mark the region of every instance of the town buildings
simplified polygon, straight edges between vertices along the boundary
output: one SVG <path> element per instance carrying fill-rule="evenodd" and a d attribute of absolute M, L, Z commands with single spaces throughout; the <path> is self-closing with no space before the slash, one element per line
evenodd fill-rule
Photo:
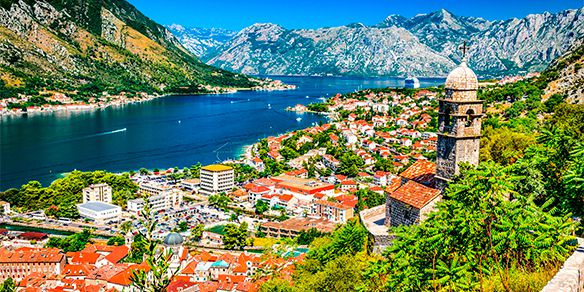
<path fill-rule="evenodd" d="M 130 249 L 127 245 L 113 246 L 90 244 L 80 251 L 63 253 L 60 249 L 48 248 L 20 248 L 12 249 L 0 248 L 0 282 L 10 277 L 16 282 L 17 291 L 140 291 L 132 282 L 132 276 L 135 271 L 144 271 L 149 278 L 152 272 L 146 262 L 136 264 L 123 261 L 129 254 Z M 162 242 L 162 250 L 171 254 L 169 261 L 169 275 L 172 279 L 167 291 L 257 291 L 261 282 L 256 282 L 256 273 L 261 270 L 278 270 L 281 274 L 290 276 L 294 270 L 294 264 L 302 260 L 302 256 L 292 254 L 288 260 L 278 257 L 270 256 L 264 257 L 246 252 L 234 253 L 220 251 L 210 252 L 198 250 L 189 250 L 183 244 L 182 235 L 175 233 L 169 233 Z"/>
<path fill-rule="evenodd" d="M 233 189 L 234 185 L 234 172 L 233 168 L 228 166 L 216 164 L 217 165 L 209 165 L 201 168 L 200 172 L 201 186 L 200 193 L 207 195 L 212 195 L 222 193 L 229 193 Z"/>

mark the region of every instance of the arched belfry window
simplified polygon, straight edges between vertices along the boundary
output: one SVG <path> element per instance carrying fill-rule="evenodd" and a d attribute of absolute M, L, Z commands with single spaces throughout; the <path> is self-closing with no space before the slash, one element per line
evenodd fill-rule
<path fill-rule="evenodd" d="M 466 122 L 465 126 L 468 127 L 472 126 L 472 125 L 474 121 L 474 117 L 473 117 L 475 113 L 474 112 L 472 109 L 470 109 L 466 111 Z"/>
<path fill-rule="evenodd" d="M 447 107 L 445 112 L 444 121 L 444 126 L 448 127 L 451 126 L 452 121 L 451 120 L 451 113 L 452 111 L 450 107 Z"/>

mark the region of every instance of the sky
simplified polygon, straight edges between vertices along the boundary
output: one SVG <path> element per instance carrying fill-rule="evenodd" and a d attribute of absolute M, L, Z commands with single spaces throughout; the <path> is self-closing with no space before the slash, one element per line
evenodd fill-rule
<path fill-rule="evenodd" d="M 161 24 L 171 24 L 175 23 L 191 27 L 216 27 L 234 30 L 239 30 L 254 23 L 269 22 L 275 23 L 289 29 L 298 28 L 314 28 L 345 25 L 350 23 L 359 22 L 369 25 L 377 24 L 382 21 L 390 14 L 397 14 L 407 17 L 411 17 L 417 14 L 435 11 L 443 8 L 457 15 L 479 17 L 489 20 L 507 19 L 515 17 L 520 18 L 532 13 L 541 13 L 545 11 L 554 13 L 562 10 L 584 7 L 584 0 L 493 0 L 489 1 L 449 0 L 357 0 L 353 1 L 343 0 L 306 0 L 284 1 L 249 0 L 128 0 L 146 15 Z"/>

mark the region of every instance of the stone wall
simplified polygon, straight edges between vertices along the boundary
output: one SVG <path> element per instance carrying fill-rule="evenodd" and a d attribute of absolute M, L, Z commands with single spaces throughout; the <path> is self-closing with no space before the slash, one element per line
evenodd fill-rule
<path fill-rule="evenodd" d="M 542 290 L 542 292 L 584 292 L 584 239 L 578 237 L 578 248 L 566 261 L 558 272 L 547 284 Z"/>
<path fill-rule="evenodd" d="M 436 210 L 436 204 L 440 201 L 442 200 L 442 195 L 440 195 L 423 207 L 420 211 L 420 216 L 419 221 L 421 222 L 425 220 L 428 216 L 428 215 Z"/>
<path fill-rule="evenodd" d="M 398 226 L 405 225 L 409 226 L 410 225 L 415 224 L 419 221 L 420 215 L 420 210 L 402 202 L 392 198 L 390 198 L 390 203 L 388 207 L 390 208 L 389 212 L 390 216 L 389 218 L 391 226 Z"/>
<path fill-rule="evenodd" d="M 386 205 L 382 205 L 361 211 L 359 214 L 362 223 L 368 231 L 368 237 L 369 245 L 368 243 L 369 252 L 381 253 L 389 246 L 390 246 L 394 237 L 388 233 L 388 228 L 383 223 L 385 218 L 386 210 Z"/>

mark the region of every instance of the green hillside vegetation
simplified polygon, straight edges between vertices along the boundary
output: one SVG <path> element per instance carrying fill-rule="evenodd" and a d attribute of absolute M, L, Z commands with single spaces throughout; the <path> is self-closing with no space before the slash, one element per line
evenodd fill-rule
<path fill-rule="evenodd" d="M 82 197 L 82 189 L 92 184 L 106 183 L 112 187 L 113 203 L 122 206 L 126 205 L 127 200 L 135 198 L 138 187 L 135 183 L 130 180 L 128 174 L 123 174 L 119 175 L 102 171 L 87 172 L 73 171 L 62 178 L 55 180 L 49 187 L 44 187 L 37 181 L 31 181 L 24 185 L 19 189 L 10 189 L 0 193 L 0 200 L 6 201 L 10 203 L 12 207 L 20 208 L 24 211 L 28 211 L 45 210 L 47 215 L 58 217 L 78 218 L 79 215 L 75 205 L 83 202 Z"/>
<path fill-rule="evenodd" d="M 38 27 L 20 29 L 0 25 L 0 65 L 0 98 L 11 97 L 21 93 L 42 98 L 45 91 L 56 91 L 65 92 L 77 100 L 84 100 L 106 91 L 111 94 L 144 92 L 149 93 L 191 93 L 206 92 L 202 85 L 222 87 L 239 87 L 248 88 L 258 84 L 256 79 L 208 66 L 186 51 L 166 29 L 145 16 L 125 0 L 91 0 L 87 1 L 65 0 L 47 0 L 59 12 L 45 11 L 46 15 L 30 14 L 21 8 L 18 13 L 26 14 Z M 0 4 L 1 9 L 14 9 L 20 6 L 16 0 L 3 0 Z M 27 0 L 26 3 L 31 6 L 44 1 Z M 46 20 L 54 16 L 55 20 Z"/>

